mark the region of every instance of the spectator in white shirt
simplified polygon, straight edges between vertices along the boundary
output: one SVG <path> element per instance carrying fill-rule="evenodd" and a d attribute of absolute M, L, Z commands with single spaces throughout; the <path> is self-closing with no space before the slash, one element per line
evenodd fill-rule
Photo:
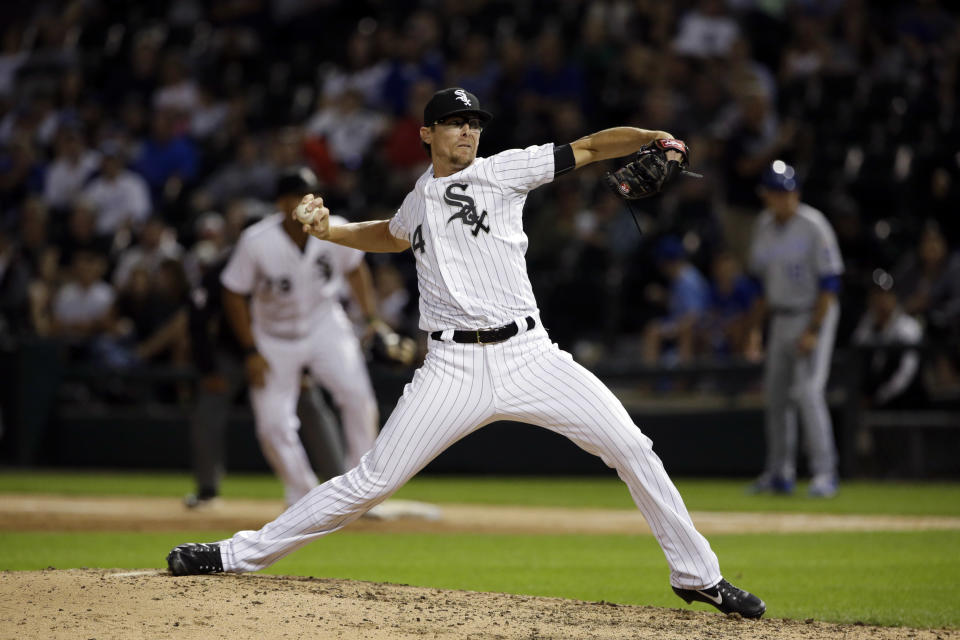
<path fill-rule="evenodd" d="M 916 350 L 902 348 L 921 344 L 923 337 L 923 328 L 917 320 L 904 312 L 893 289 L 893 277 L 878 268 L 874 273 L 867 311 L 861 319 L 853 335 L 853 342 L 858 346 L 875 348 L 865 357 L 863 374 L 864 390 L 869 405 L 878 408 L 905 408 L 922 404 L 925 398 L 920 372 L 920 355 Z"/>
<path fill-rule="evenodd" d="M 688 12 L 680 20 L 677 37 L 674 41 L 674 49 L 678 54 L 700 58 L 715 57 L 725 57 L 739 34 L 739 28 L 735 20 L 727 14 L 722 0 L 701 0 L 696 9 Z"/>
<path fill-rule="evenodd" d="M 179 260 L 183 253 L 183 248 L 176 240 L 174 235 L 161 218 L 157 217 L 150 217 L 142 227 L 136 244 L 126 249 L 119 257 L 113 276 L 113 283 L 119 290 L 124 287 L 131 272 L 135 266 L 142 265 L 151 273 L 155 273 L 162 262 L 168 259 Z"/>
<path fill-rule="evenodd" d="M 96 172 L 100 164 L 99 154 L 86 146 L 82 133 L 74 127 L 62 127 L 58 133 L 56 144 L 56 155 L 45 176 L 43 198 L 47 205 L 53 209 L 63 211 L 69 208 L 76 197 L 81 193 L 90 177 Z"/>
<path fill-rule="evenodd" d="M 113 287 L 102 279 L 106 269 L 106 259 L 98 253 L 84 249 L 76 252 L 73 259 L 71 279 L 58 290 L 53 300 L 53 321 L 54 333 L 61 336 L 78 339 L 89 339 L 108 331 L 112 325 L 113 307 L 115 296 Z"/>
<path fill-rule="evenodd" d="M 84 191 L 83 197 L 93 205 L 97 212 L 96 228 L 98 235 L 113 235 L 122 228 L 137 227 L 145 221 L 151 212 L 151 201 L 147 183 L 141 176 L 125 167 L 122 148 L 117 142 L 110 141 L 103 144 L 100 149 L 102 156 L 101 175 L 93 180 Z"/>
<path fill-rule="evenodd" d="M 354 170 L 359 168 L 366 153 L 375 140 L 385 132 L 387 122 L 383 114 L 363 108 L 363 95 L 356 89 L 349 88 L 333 98 L 332 103 L 316 112 L 307 122 L 305 128 L 308 136 L 325 139 L 334 158 L 344 167 Z"/>

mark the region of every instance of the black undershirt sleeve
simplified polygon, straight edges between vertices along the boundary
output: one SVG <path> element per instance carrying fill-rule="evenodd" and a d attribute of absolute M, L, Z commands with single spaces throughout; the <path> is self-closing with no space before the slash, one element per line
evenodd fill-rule
<path fill-rule="evenodd" d="M 554 178 L 558 177 L 574 169 L 575 167 L 575 159 L 573 151 L 569 144 L 559 145 L 554 147 L 554 159 L 555 165 Z"/>

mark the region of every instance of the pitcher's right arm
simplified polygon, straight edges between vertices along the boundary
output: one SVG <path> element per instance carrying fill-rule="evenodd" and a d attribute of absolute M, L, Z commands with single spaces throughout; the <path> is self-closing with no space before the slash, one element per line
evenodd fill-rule
<path fill-rule="evenodd" d="M 329 209 L 323 205 L 323 197 L 306 194 L 301 203 L 308 212 L 317 212 L 310 224 L 303 224 L 303 231 L 318 238 L 367 252 L 377 253 L 390 252 L 402 252 L 410 247 L 409 242 L 394 236 L 389 229 L 389 220 L 379 220 L 331 226 L 329 222 Z M 296 212 L 293 215 L 296 220 Z"/>

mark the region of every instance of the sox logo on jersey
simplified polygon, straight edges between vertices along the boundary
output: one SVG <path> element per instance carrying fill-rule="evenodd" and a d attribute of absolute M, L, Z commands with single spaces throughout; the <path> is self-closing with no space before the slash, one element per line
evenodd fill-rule
<path fill-rule="evenodd" d="M 454 193 L 452 189 L 457 188 L 465 192 L 468 186 L 467 184 L 461 184 L 455 183 L 448 186 L 443 197 L 445 203 L 455 207 L 459 206 L 461 208 L 447 220 L 447 223 L 455 219 L 460 219 L 463 224 L 469 226 L 474 226 L 472 233 L 475 238 L 481 230 L 487 233 L 490 231 L 490 227 L 484 223 L 488 212 L 484 210 L 478 217 L 474 199 L 465 193 L 461 194 Z"/>

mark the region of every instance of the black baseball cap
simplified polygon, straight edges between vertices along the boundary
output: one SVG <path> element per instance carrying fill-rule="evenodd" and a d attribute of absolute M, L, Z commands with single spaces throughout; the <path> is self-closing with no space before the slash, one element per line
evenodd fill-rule
<path fill-rule="evenodd" d="M 435 93 L 424 108 L 424 126 L 430 126 L 442 119 L 453 115 L 466 114 L 474 115 L 484 123 L 493 118 L 492 114 L 480 108 L 479 100 L 475 95 L 461 88 L 454 87 L 441 90 Z"/>
<path fill-rule="evenodd" d="M 275 194 L 277 198 L 287 195 L 296 195 L 300 196 L 317 191 L 319 184 L 318 180 L 313 171 L 306 167 L 295 167 L 284 169 L 279 175 L 277 180 Z"/>

